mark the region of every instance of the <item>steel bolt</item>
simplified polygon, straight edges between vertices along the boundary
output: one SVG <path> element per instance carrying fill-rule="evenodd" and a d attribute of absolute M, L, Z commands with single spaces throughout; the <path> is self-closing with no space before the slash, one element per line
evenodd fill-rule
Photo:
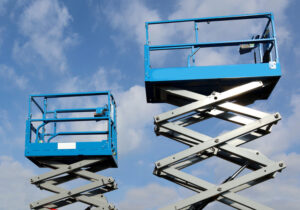
<path fill-rule="evenodd" d="M 256 155 L 259 155 L 259 152 L 256 152 Z"/>
<path fill-rule="evenodd" d="M 156 116 L 156 120 L 159 120 L 161 118 L 157 117 Z"/>
<path fill-rule="evenodd" d="M 279 114 L 277 112 L 275 115 L 276 120 L 277 119 L 279 118 Z"/>
<path fill-rule="evenodd" d="M 213 98 L 216 100 L 219 98 L 216 96 Z"/>
<path fill-rule="evenodd" d="M 279 166 L 282 167 L 283 167 L 283 163 L 279 163 Z"/>
<path fill-rule="evenodd" d="M 161 164 L 159 163 L 157 163 L 158 168 Z"/>
<path fill-rule="evenodd" d="M 222 188 L 220 187 L 216 189 L 218 190 L 216 191 L 222 191 Z"/>
<path fill-rule="evenodd" d="M 215 139 L 215 141 L 213 142 L 218 143 L 219 141 L 219 139 Z"/>

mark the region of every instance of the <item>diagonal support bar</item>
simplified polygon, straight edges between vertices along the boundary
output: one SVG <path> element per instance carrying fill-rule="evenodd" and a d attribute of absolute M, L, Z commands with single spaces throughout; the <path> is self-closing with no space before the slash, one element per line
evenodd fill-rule
<path fill-rule="evenodd" d="M 202 100 L 197 101 L 181 107 L 167 112 L 159 115 L 154 118 L 155 122 L 155 123 L 159 123 L 163 121 L 171 119 L 195 110 L 203 107 L 222 102 L 226 100 L 229 100 L 233 98 L 249 92 L 264 86 L 263 85 L 263 83 L 259 81 L 257 82 L 252 82 L 241 86 L 236 88 L 234 88 L 224 92 L 218 96 L 217 95 L 213 95 L 206 97 Z"/>
<path fill-rule="evenodd" d="M 117 185 L 112 177 L 107 177 L 94 173 L 102 169 L 99 166 L 103 160 L 100 158 L 84 160 L 71 164 L 67 164 L 59 162 L 47 161 L 42 161 L 41 164 L 54 170 L 32 178 L 31 182 L 41 189 L 43 189 L 54 193 L 56 194 L 30 204 L 30 209 L 38 209 L 40 210 L 45 209 L 58 208 L 77 202 L 81 202 L 96 208 L 96 209 L 109 210 L 115 209 L 114 205 L 108 203 L 103 194 L 110 191 L 117 189 Z M 58 186 L 57 185 L 65 183 L 79 178 L 85 179 L 91 182 L 86 185 L 69 190 Z"/>
<path fill-rule="evenodd" d="M 277 172 L 281 172 L 285 167 L 284 162 L 274 162 L 257 150 L 248 149 L 240 146 L 270 133 L 272 126 L 276 124 L 281 118 L 279 113 L 270 114 L 253 109 L 237 103 L 240 96 L 246 94 L 264 87 L 263 82 L 257 81 L 236 87 L 221 93 L 215 92 L 208 96 L 203 95 L 189 91 L 173 88 L 166 88 L 163 90 L 165 95 L 173 95 L 181 99 L 181 106 L 172 110 L 158 115 L 154 117 L 155 131 L 157 135 L 162 135 L 169 138 L 189 146 L 189 148 L 158 161 L 155 164 L 154 174 L 158 176 L 166 179 L 197 193 L 190 197 L 161 209 L 164 210 L 194 210 L 203 209 L 210 202 L 217 201 L 237 209 L 253 210 L 258 209 L 270 210 L 272 209 L 235 193 L 273 178 Z M 218 185 L 212 184 L 206 181 L 180 170 L 215 156 L 241 166 L 240 170 L 236 172 L 222 183 Z M 239 125 L 240 127 L 215 137 L 211 137 L 198 132 L 187 127 L 195 123 L 199 123 L 212 117 Z M 246 168 L 249 169 L 249 173 L 241 175 L 241 171 Z M 174 105 L 173 101 L 169 102 Z"/>
<path fill-rule="evenodd" d="M 259 122 L 254 122 L 244 126 L 236 129 L 232 131 L 217 137 L 214 139 L 209 140 L 199 145 L 190 148 L 171 156 L 161 160 L 155 164 L 158 169 L 164 167 L 169 164 L 174 163 L 174 160 L 179 161 L 183 159 L 201 152 L 210 148 L 215 147 L 226 142 L 248 133 L 269 124 L 274 123 L 279 120 L 278 117 L 272 116 L 272 115 L 261 119 Z"/>

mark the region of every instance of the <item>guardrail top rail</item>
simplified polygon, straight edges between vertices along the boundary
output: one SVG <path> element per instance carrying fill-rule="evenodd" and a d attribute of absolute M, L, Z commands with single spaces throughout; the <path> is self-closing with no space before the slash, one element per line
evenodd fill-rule
<path fill-rule="evenodd" d="M 259 52 L 261 53 L 260 62 L 265 62 L 263 56 L 264 53 L 270 53 L 274 47 L 275 51 L 275 58 L 269 58 L 269 61 L 274 61 L 279 62 L 278 52 L 277 48 L 276 35 L 274 25 L 274 19 L 272 13 L 261 13 L 257 14 L 240 15 L 230 16 L 224 16 L 201 18 L 184 19 L 161 21 L 145 22 L 146 32 L 145 57 L 145 67 L 150 69 L 150 52 L 153 51 L 164 50 L 187 49 L 191 49 L 191 53 L 188 58 L 188 64 L 190 66 L 189 59 L 194 56 L 197 50 L 201 48 L 219 47 L 234 46 L 238 46 L 245 47 L 245 45 L 252 45 L 259 48 Z M 266 19 L 268 20 L 262 33 L 262 34 L 247 40 L 234 40 L 230 41 L 208 42 L 199 42 L 198 24 L 205 23 L 225 21 L 245 20 L 247 19 Z M 182 23 L 185 22 L 194 22 L 194 43 L 175 44 L 161 45 L 151 45 L 149 33 L 151 25 L 165 24 L 176 23 Z M 248 46 L 249 48 L 252 46 Z"/>

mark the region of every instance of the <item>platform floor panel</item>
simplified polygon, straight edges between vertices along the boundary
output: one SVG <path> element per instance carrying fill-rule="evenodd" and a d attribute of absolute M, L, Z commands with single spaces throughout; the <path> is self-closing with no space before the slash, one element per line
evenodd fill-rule
<path fill-rule="evenodd" d="M 238 65 L 216 66 L 207 66 L 183 68 L 173 68 L 151 69 L 146 70 L 145 81 L 147 100 L 147 102 L 154 103 L 161 103 L 165 102 L 159 88 L 168 87 L 181 88 L 205 95 L 209 95 L 214 91 L 223 92 L 235 86 L 244 84 L 253 81 L 262 81 L 267 86 L 255 93 L 259 96 L 257 99 L 267 99 L 281 76 L 281 71 L 279 63 L 276 64 L 276 68 L 271 69 L 268 62 L 261 64 L 246 64 Z"/>
<path fill-rule="evenodd" d="M 109 168 L 117 168 L 118 166 L 117 162 L 114 156 L 106 155 L 108 156 L 103 155 L 102 157 L 101 155 L 95 156 L 91 156 L 93 155 L 87 156 L 80 155 L 78 156 L 33 156 L 27 157 L 28 159 L 38 166 L 38 167 L 42 168 L 46 167 L 42 164 L 44 161 L 49 161 L 60 162 L 66 164 L 72 164 L 83 160 L 96 159 L 103 160 L 101 163 L 102 170 Z"/>
<path fill-rule="evenodd" d="M 36 164 L 41 158 L 41 160 L 45 158 L 50 159 L 56 160 L 57 158 L 60 160 L 64 160 L 68 163 L 80 159 L 85 159 L 91 157 L 106 157 L 112 160 L 111 168 L 117 166 L 117 151 L 112 151 L 111 147 L 109 146 L 107 141 L 101 141 L 99 142 L 73 142 L 59 143 L 55 142 L 51 143 L 33 143 L 26 146 L 25 152 L 25 156 Z"/>

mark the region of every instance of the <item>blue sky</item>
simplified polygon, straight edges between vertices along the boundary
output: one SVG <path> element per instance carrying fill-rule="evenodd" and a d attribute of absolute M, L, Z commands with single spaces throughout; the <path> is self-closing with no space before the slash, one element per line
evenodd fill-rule
<path fill-rule="evenodd" d="M 270 112 L 279 111 L 284 119 L 274 127 L 272 134 L 250 145 L 275 160 L 284 160 L 287 164 L 287 169 L 278 175 L 275 179 L 260 185 L 243 193 L 276 209 L 298 209 L 300 189 L 300 170 L 298 166 L 300 160 L 299 139 L 300 99 L 299 74 L 300 56 L 299 1 L 293 0 L 204 0 L 126 1 L 91 0 L 87 1 L 57 0 L 26 1 L 18 0 L 12 1 L 0 0 L 0 92 L 1 96 L 0 109 L 0 209 L 28 209 L 29 202 L 42 198 L 45 194 L 29 184 L 29 177 L 43 172 L 24 157 L 24 135 L 28 95 L 34 93 L 74 92 L 112 90 L 115 95 L 118 105 L 119 132 L 118 141 L 120 156 L 120 168 L 110 169 L 103 173 L 115 177 L 120 189 L 107 195 L 108 200 L 115 204 L 122 210 L 137 209 L 156 209 L 172 202 L 191 195 L 192 193 L 152 174 L 154 162 L 166 156 L 181 150 L 183 147 L 162 137 L 156 137 L 153 132 L 153 116 L 166 110 L 166 106 L 158 104 L 146 104 L 144 87 L 143 46 L 145 41 L 144 22 L 154 20 L 190 18 L 264 12 L 274 12 L 279 45 L 279 54 L 283 71 L 283 76 L 268 101 L 263 101 L 253 105 L 258 108 Z M 215 160 L 190 168 L 191 173 L 208 179 L 220 181 L 223 176 L 233 171 L 231 165 Z M 203 61 L 216 60 L 221 61 L 226 59 L 223 54 L 211 52 L 203 57 Z M 209 205 L 210 209 L 227 209 L 222 204 Z M 154 37 L 164 37 L 164 31 L 157 31 Z M 226 125 L 217 124 L 219 130 L 227 130 Z M 82 205 L 74 205 L 71 209 L 82 209 Z"/>

